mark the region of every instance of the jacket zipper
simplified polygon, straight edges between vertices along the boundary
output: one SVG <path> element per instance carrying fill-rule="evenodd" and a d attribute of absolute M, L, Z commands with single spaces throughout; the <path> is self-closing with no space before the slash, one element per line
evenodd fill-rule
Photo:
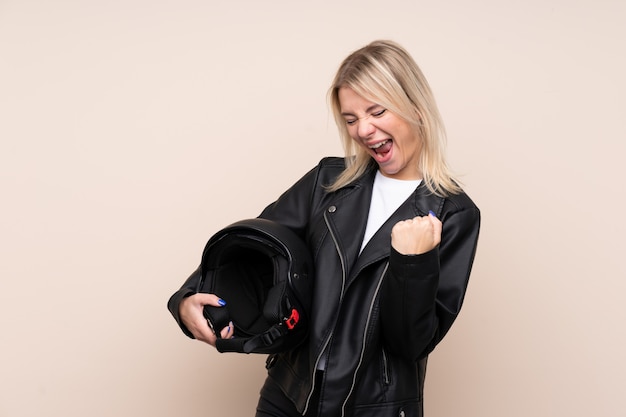
<path fill-rule="evenodd" d="M 340 306 L 343 299 L 346 279 L 346 274 L 345 261 L 339 246 L 338 242 L 334 233 L 329 223 L 327 216 L 328 211 L 324 211 L 324 221 L 336 248 L 338 255 L 340 259 L 342 271 L 342 283 L 340 297 L 339 302 Z M 303 414 L 306 414 L 310 404 L 310 400 L 314 391 L 317 367 L 322 356 L 324 354 L 332 336 L 332 332 L 326 339 L 323 346 L 321 352 L 316 359 L 314 368 L 312 376 L 312 382 L 310 391 L 307 397 L 307 400 L 304 409 Z"/>
<path fill-rule="evenodd" d="M 373 309 L 375 300 L 380 288 L 383 281 L 383 278 L 388 268 L 389 263 L 387 262 L 381 274 L 374 294 L 371 300 L 366 322 L 364 329 L 363 342 L 361 347 L 361 351 L 358 364 L 353 374 L 351 386 L 342 406 L 341 415 L 343 417 L 345 416 L 345 408 L 350 397 L 354 389 L 356 382 L 356 377 L 359 370 L 362 364 L 363 359 L 365 351 L 366 343 L 366 335 L 369 327 Z"/>

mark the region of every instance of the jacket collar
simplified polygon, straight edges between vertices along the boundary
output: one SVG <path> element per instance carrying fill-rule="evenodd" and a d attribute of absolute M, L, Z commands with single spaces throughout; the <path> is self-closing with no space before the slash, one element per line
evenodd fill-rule
<path fill-rule="evenodd" d="M 333 227 L 333 232 L 346 263 L 349 282 L 366 266 L 389 256 L 391 230 L 397 222 L 419 216 L 426 216 L 431 209 L 439 217 L 443 206 L 444 199 L 431 193 L 422 181 L 417 188 L 405 202 L 392 214 L 372 237 L 359 256 L 361 244 L 365 231 L 372 194 L 374 180 L 377 168 L 373 165 L 364 175 L 338 193 L 337 198 L 334 202 L 334 211 L 329 218 Z"/>

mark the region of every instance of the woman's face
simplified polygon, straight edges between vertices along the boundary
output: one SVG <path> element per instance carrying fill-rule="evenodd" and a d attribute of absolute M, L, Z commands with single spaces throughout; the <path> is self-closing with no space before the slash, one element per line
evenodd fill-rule
<path fill-rule="evenodd" d="M 378 104 L 368 101 L 347 87 L 341 87 L 338 92 L 341 113 L 344 117 L 349 134 L 377 163 L 382 174 L 388 177 L 401 180 L 410 180 L 421 179 L 418 165 L 422 142 L 416 133 L 407 122 Z"/>

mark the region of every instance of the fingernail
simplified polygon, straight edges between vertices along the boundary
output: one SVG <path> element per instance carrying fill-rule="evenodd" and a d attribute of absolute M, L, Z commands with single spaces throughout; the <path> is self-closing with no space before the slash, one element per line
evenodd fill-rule
<path fill-rule="evenodd" d="M 218 299 L 218 304 L 221 306 L 225 306 L 226 304 L 227 303 L 223 300 L 222 299 Z"/>
<path fill-rule="evenodd" d="M 435 213 L 431 210 L 429 210 L 429 214 L 433 216 L 433 217 L 437 217 Z"/>
<path fill-rule="evenodd" d="M 229 325 L 227 328 L 227 333 L 229 333 L 231 328 Z"/>

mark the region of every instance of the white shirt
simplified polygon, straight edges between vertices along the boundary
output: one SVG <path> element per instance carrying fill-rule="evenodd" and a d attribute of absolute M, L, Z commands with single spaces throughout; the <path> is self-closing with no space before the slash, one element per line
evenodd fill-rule
<path fill-rule="evenodd" d="M 376 232 L 384 223 L 415 190 L 422 180 L 400 180 L 387 177 L 377 171 L 374 182 L 372 196 L 366 229 L 363 241 L 361 247 L 361 251 Z"/>

